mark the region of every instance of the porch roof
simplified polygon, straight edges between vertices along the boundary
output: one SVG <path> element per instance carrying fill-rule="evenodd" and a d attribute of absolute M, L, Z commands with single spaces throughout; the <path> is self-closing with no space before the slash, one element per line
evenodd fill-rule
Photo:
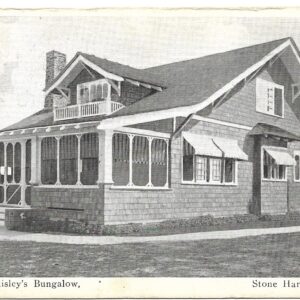
<path fill-rule="evenodd" d="M 266 135 L 283 138 L 287 139 L 291 141 L 300 141 L 300 137 L 294 134 L 279 127 L 273 125 L 262 123 L 257 123 L 249 133 L 249 135 L 255 136 L 262 135 Z"/>

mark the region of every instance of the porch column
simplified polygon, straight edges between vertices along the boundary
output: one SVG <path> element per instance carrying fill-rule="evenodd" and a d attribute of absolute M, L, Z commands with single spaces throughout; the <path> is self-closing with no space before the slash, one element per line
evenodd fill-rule
<path fill-rule="evenodd" d="M 4 179 L 3 183 L 4 191 L 4 202 L 2 203 L 6 204 L 7 202 L 7 144 L 9 143 L 5 142 L 4 143 Z"/>
<path fill-rule="evenodd" d="M 148 175 L 149 177 L 147 186 L 150 187 L 151 187 L 153 186 L 152 181 L 152 143 L 153 137 L 148 137 L 148 150 L 149 160 L 148 158 L 149 166 L 149 175 Z"/>
<path fill-rule="evenodd" d="M 81 185 L 81 178 L 82 168 L 81 151 L 81 136 L 82 136 L 81 134 L 77 134 L 78 145 L 77 162 L 77 181 L 76 185 Z"/>
<path fill-rule="evenodd" d="M 40 159 L 39 144 L 38 140 L 36 136 L 35 136 L 31 138 L 31 175 L 30 184 L 35 185 L 37 185 L 38 184 L 40 180 L 40 175 L 39 177 L 40 172 L 39 161 Z"/>
<path fill-rule="evenodd" d="M 102 130 L 100 131 L 99 132 L 99 153 L 98 174 L 98 184 L 102 183 L 111 184 L 113 183 L 112 176 L 112 142 L 113 130 Z"/>
<path fill-rule="evenodd" d="M 57 178 L 56 185 L 61 185 L 60 178 L 60 152 L 59 154 L 60 150 L 60 138 L 62 137 L 58 136 L 56 138 L 55 136 L 57 143 Z"/>
<path fill-rule="evenodd" d="M 26 140 L 23 140 L 19 143 L 21 143 L 21 178 L 20 182 L 21 186 L 21 206 L 26 206 L 25 196 L 26 186 Z"/>

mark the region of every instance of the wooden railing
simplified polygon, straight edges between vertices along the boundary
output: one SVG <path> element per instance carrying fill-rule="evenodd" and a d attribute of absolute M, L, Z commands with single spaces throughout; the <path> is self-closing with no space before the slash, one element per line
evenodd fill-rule
<path fill-rule="evenodd" d="M 103 101 L 99 102 L 91 102 L 83 104 L 74 105 L 62 107 L 56 107 L 54 110 L 54 121 L 64 120 L 76 118 L 86 117 L 100 115 L 106 115 L 111 114 L 124 107 L 124 105 L 120 103 L 112 101 Z"/>

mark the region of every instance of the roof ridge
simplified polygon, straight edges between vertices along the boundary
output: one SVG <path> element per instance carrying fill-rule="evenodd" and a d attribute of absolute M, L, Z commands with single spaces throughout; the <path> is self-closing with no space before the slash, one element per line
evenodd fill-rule
<path fill-rule="evenodd" d="M 221 55 L 223 54 L 241 50 L 245 49 L 245 50 L 250 48 L 264 45 L 276 42 L 282 41 L 282 42 L 290 39 L 290 40 L 294 41 L 292 37 L 287 37 L 283 38 L 262 43 L 246 46 L 244 47 L 236 48 L 229 50 L 221 52 L 218 52 L 202 56 L 194 58 L 183 60 L 173 62 L 159 65 L 143 69 L 144 70 L 150 71 L 153 69 L 161 67 L 168 66 L 173 64 L 182 63 L 188 62 L 200 59 L 211 57 L 217 55 Z"/>

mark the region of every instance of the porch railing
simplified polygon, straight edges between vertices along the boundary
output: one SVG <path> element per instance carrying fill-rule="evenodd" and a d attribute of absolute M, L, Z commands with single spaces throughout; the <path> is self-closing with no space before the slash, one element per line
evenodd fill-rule
<path fill-rule="evenodd" d="M 91 102 L 83 104 L 80 104 L 62 107 L 58 107 L 54 109 L 54 121 L 64 120 L 76 118 L 86 117 L 100 115 L 106 115 L 111 114 L 119 110 L 124 107 L 124 105 L 120 103 L 112 101 L 102 101 L 100 102 Z"/>

